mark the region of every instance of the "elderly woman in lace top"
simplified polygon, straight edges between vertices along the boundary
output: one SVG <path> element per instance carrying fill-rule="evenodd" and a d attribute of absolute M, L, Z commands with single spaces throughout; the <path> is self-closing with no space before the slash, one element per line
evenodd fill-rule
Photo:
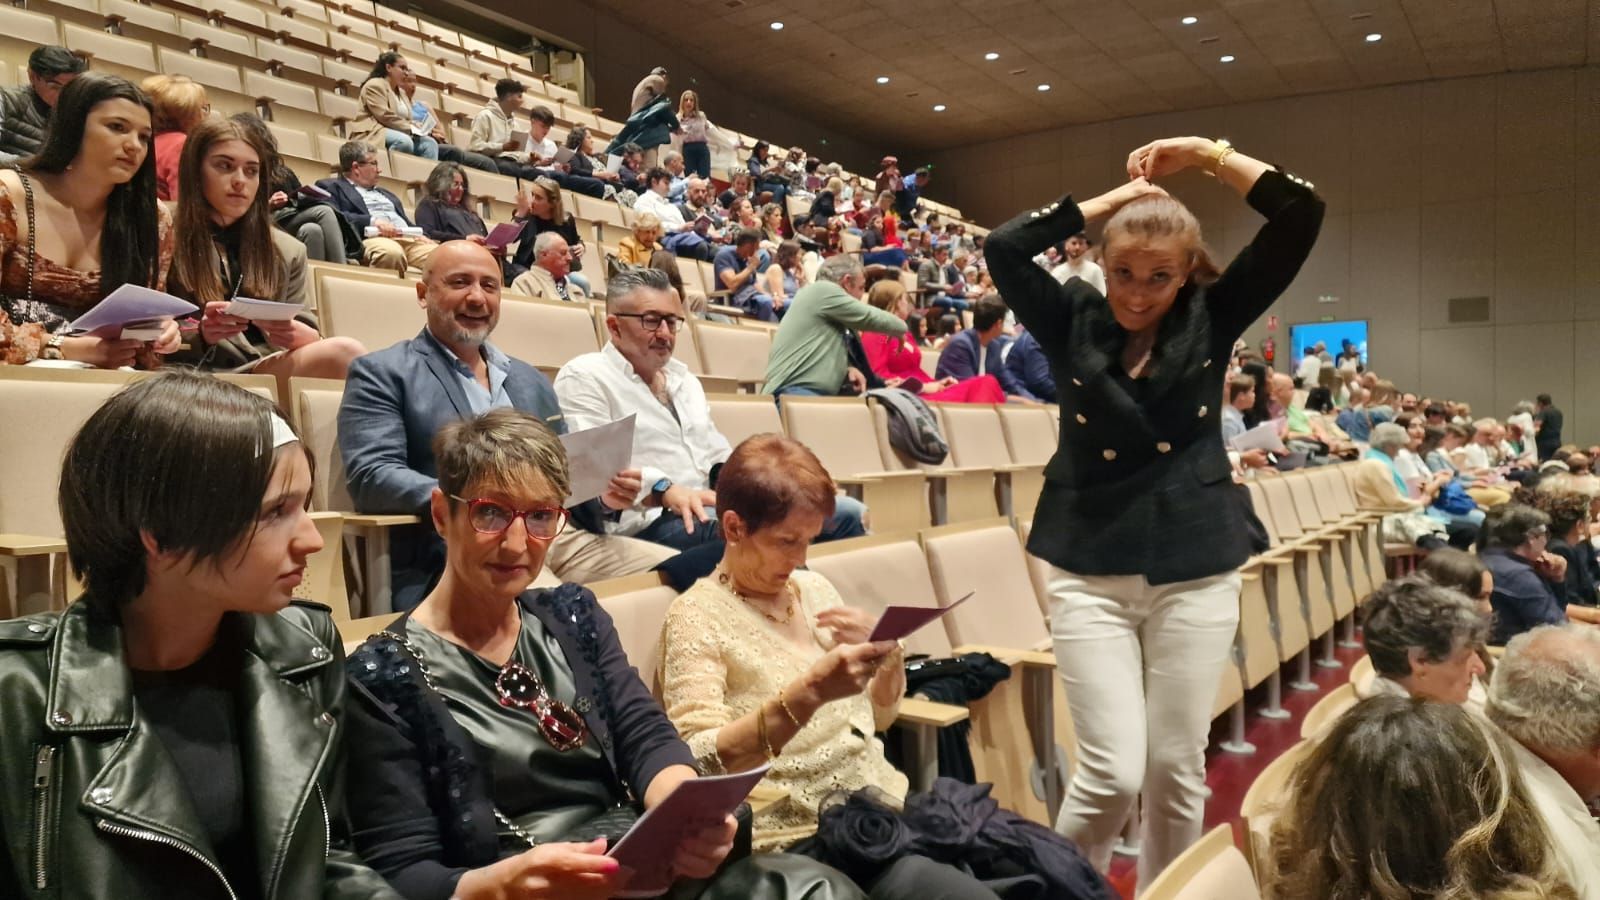
<path fill-rule="evenodd" d="M 906 685 L 901 649 L 894 641 L 867 642 L 875 621 L 861 610 L 848 605 L 820 574 L 800 570 L 810 544 L 834 509 L 835 484 L 812 452 L 791 438 L 757 434 L 738 446 L 721 468 L 715 487 L 726 552 L 718 568 L 673 602 L 664 625 L 661 687 L 664 706 L 704 772 L 742 771 L 771 763 L 764 785 L 785 795 L 754 818 L 754 848 L 810 854 L 847 872 L 874 898 L 995 898 L 998 872 L 985 863 L 1013 861 L 1016 874 L 1039 879 L 1049 897 L 1110 897 L 1094 872 L 1049 830 L 1035 824 L 1027 851 L 1015 840 L 1028 826 L 986 798 L 987 788 L 941 781 L 933 793 L 907 797 L 908 779 L 886 760 L 878 734 L 893 722 Z M 958 818 L 965 840 L 947 840 L 932 850 L 926 812 L 936 806 Z M 889 822 L 890 846 L 862 846 L 852 816 Z M 989 860 L 974 864 L 980 845 Z"/>

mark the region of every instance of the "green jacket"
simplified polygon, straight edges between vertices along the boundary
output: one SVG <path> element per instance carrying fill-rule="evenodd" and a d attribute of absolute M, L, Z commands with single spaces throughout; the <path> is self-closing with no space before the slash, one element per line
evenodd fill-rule
<path fill-rule="evenodd" d="M 141 722 L 123 653 L 120 623 L 92 602 L 82 598 L 65 611 L 0 622 L 0 830 L 0 897 L 87 900 L 163 900 L 233 896 L 209 850 L 175 766 L 153 729 Z M 345 683 L 340 642 L 327 607 L 298 602 L 275 615 L 229 616 L 223 625 L 240 628 L 245 660 L 239 691 L 241 756 L 261 875 L 261 896 L 270 900 L 393 898 L 400 896 L 345 848 L 341 779 Z"/>
<path fill-rule="evenodd" d="M 848 330 L 900 335 L 906 331 L 905 323 L 897 317 L 855 298 L 833 282 L 818 281 L 804 287 L 796 294 L 774 337 L 763 392 L 770 395 L 785 387 L 804 387 L 825 395 L 837 395 L 844 382 L 848 366 L 847 353 L 841 333 Z"/>

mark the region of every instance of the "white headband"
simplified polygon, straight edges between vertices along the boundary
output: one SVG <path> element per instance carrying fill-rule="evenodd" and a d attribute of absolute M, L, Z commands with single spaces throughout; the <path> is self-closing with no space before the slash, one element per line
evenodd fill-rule
<path fill-rule="evenodd" d="M 271 431 L 271 450 L 275 451 L 279 447 L 300 440 L 286 421 L 276 413 L 270 415 Z"/>

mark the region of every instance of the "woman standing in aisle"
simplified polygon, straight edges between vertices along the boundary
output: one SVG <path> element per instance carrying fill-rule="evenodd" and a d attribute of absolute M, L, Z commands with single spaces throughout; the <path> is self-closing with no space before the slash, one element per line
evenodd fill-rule
<path fill-rule="evenodd" d="M 1244 513 L 1235 498 L 1220 429 L 1220 403 L 1232 345 L 1289 285 L 1315 242 L 1324 207 L 1308 182 L 1234 151 L 1227 143 L 1188 137 L 1158 140 L 1129 154 L 1129 183 L 1079 205 L 1070 196 L 1019 216 L 989 235 L 985 257 L 1001 294 L 1047 355 L 1060 387 L 1061 445 L 1048 467 L 1028 550 L 1051 563 L 1050 614 L 1058 666 L 1072 700 L 1079 762 L 1056 825 L 1104 871 L 1118 834 L 1141 793 L 1144 801 L 1138 883 L 1144 886 L 1201 834 L 1204 808 L 1204 754 L 1215 687 L 1228 660 L 1238 618 L 1239 567 L 1250 555 Z M 1226 270 L 1219 273 L 1207 254 L 1193 213 L 1151 182 L 1193 167 L 1208 173 L 1238 193 L 1268 222 Z M 1032 257 L 1103 219 L 1106 296 L 1078 278 L 1059 285 Z"/>

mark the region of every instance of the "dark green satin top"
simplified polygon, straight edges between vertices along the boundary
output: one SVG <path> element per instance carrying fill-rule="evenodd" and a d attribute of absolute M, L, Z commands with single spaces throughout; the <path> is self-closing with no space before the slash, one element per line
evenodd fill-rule
<path fill-rule="evenodd" d="M 479 746 L 483 761 L 492 767 L 492 798 L 496 808 L 541 842 L 562 840 L 564 835 L 616 805 L 620 790 L 596 740 L 587 734 L 583 746 L 563 752 L 553 749 L 540 732 L 535 712 L 500 705 L 494 684 L 501 669 L 461 646 L 451 643 L 414 622 L 407 634 L 425 654 L 430 675 L 455 719 Z M 572 707 L 577 696 L 573 673 L 555 637 L 547 632 L 537 617 L 525 614 L 512 658 L 537 674 L 552 698 Z M 502 844 L 518 845 L 522 842 L 501 825 Z"/>

